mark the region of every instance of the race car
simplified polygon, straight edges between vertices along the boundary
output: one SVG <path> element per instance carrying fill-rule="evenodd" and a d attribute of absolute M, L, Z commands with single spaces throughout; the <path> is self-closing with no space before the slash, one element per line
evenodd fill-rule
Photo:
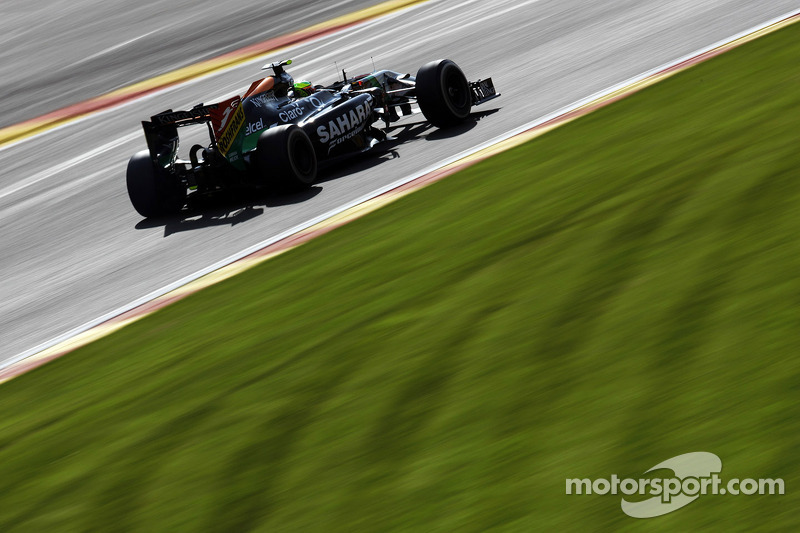
<path fill-rule="evenodd" d="M 214 195 L 224 191 L 255 188 L 279 191 L 295 191 L 312 185 L 316 178 L 319 163 L 370 150 L 388 138 L 385 130 L 394 122 L 417 111 L 411 106 L 415 103 L 427 121 L 440 129 L 455 125 L 468 117 L 472 107 L 498 97 L 491 78 L 469 82 L 459 67 L 450 59 L 431 61 L 420 68 L 415 77 L 386 69 L 349 78 L 343 69 L 341 81 L 328 86 L 313 86 L 307 82 L 296 82 L 283 68 L 293 63 L 289 60 L 264 65 L 273 74 L 253 82 L 244 94 L 210 105 L 199 104 L 188 110 L 166 110 L 142 122 L 148 149 L 132 155 L 127 167 L 127 190 L 133 206 L 144 218 L 178 214 L 193 197 Z M 195 124 L 207 125 L 210 144 L 191 146 L 187 160 L 178 159 L 179 128 Z"/>

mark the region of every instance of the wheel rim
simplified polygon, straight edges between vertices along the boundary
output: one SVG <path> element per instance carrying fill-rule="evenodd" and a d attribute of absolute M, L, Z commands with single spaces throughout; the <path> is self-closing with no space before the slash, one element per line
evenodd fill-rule
<path fill-rule="evenodd" d="M 467 88 L 463 82 L 463 77 L 459 71 L 451 68 L 445 74 L 445 89 L 449 97 L 449 100 L 454 108 L 458 110 L 463 110 L 468 105 L 468 95 Z"/>

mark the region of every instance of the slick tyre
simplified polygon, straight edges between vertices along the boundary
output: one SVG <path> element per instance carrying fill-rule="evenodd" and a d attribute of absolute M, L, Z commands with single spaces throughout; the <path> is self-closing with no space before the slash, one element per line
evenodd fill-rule
<path fill-rule="evenodd" d="M 178 213 L 184 205 L 186 200 L 186 189 L 179 179 L 165 170 L 157 167 L 153 163 L 148 149 L 137 153 L 130 158 L 127 168 L 126 178 L 129 197 L 133 206 L 138 213 L 145 217 L 156 217 L 170 215 Z"/>
<path fill-rule="evenodd" d="M 462 71 L 453 61 L 445 59 L 430 62 L 422 66 L 419 70 L 416 77 L 416 90 L 418 103 L 422 112 L 428 121 L 435 126 L 441 128 L 455 125 L 467 118 L 470 112 L 472 104 L 472 97 L 468 81 Z"/>
<path fill-rule="evenodd" d="M 281 192 L 288 192 L 297 191 L 310 187 L 316 179 L 317 173 L 317 158 L 310 138 L 301 128 L 293 124 L 289 124 L 268 129 L 261 134 L 257 143 L 256 158 L 259 171 L 268 186 L 274 190 Z"/>

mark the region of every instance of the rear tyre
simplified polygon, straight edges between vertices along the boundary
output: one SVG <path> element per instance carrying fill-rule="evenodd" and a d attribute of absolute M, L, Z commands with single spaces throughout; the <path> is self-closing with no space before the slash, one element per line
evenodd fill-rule
<path fill-rule="evenodd" d="M 293 124 L 288 124 L 268 129 L 260 134 L 256 152 L 258 168 L 261 174 L 271 188 L 284 192 L 297 191 L 310 187 L 316 179 L 317 173 L 317 158 L 311 141 L 307 134 L 299 127 Z"/>
<path fill-rule="evenodd" d="M 179 179 L 165 170 L 157 167 L 153 163 L 148 149 L 137 153 L 129 160 L 126 177 L 128 194 L 132 205 L 139 214 L 145 217 L 156 217 L 179 213 L 186 201 L 186 189 Z"/>
<path fill-rule="evenodd" d="M 416 86 L 417 100 L 421 110 L 427 120 L 435 126 L 441 128 L 455 125 L 467 118 L 471 110 L 472 100 L 469 84 L 461 69 L 453 61 L 446 59 L 429 62 L 420 68 L 416 77 Z"/>

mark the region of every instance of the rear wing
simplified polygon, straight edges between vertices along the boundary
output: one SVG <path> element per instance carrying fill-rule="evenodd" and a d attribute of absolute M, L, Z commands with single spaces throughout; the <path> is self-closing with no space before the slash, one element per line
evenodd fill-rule
<path fill-rule="evenodd" d="M 207 105 L 200 104 L 187 111 L 174 111 L 170 109 L 151 117 L 151 122 L 159 126 L 173 125 L 180 126 L 206 122 L 211 119 L 211 112 L 219 108 L 219 104 L 215 104 Z"/>
<path fill-rule="evenodd" d="M 194 124 L 209 123 L 212 119 L 211 113 L 219 108 L 219 104 L 204 105 L 199 104 L 190 110 L 182 111 L 167 110 L 151 117 L 150 121 L 143 121 L 142 123 L 148 148 L 154 164 L 163 168 L 169 167 L 176 159 L 179 141 L 177 128 Z"/>

